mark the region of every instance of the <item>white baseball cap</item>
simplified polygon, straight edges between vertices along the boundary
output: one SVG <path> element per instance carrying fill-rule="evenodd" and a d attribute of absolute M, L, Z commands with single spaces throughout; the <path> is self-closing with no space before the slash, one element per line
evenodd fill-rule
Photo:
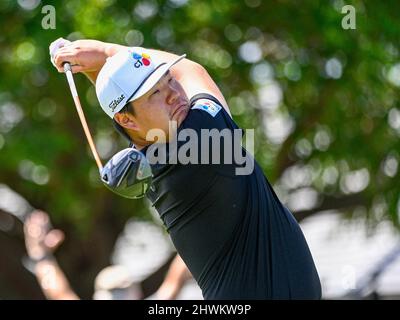
<path fill-rule="evenodd" d="M 96 93 L 101 106 L 104 112 L 111 118 L 123 108 L 128 103 L 139 98 L 148 92 L 172 66 L 185 57 L 187 55 L 183 55 L 168 63 L 159 59 L 156 55 L 151 55 L 146 49 L 139 47 L 132 47 L 120 51 L 112 57 L 107 58 L 106 62 L 99 73 L 96 82 Z"/>

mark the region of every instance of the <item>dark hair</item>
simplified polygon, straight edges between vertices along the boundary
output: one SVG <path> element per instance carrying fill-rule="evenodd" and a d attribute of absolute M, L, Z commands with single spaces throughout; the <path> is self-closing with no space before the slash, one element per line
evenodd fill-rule
<path fill-rule="evenodd" d="M 119 133 L 131 143 L 132 143 L 132 139 L 131 138 L 121 125 L 114 119 L 112 119 L 114 127 Z M 118 112 L 121 113 L 130 113 L 134 115 L 134 110 L 131 104 L 132 103 L 128 103 Z"/>

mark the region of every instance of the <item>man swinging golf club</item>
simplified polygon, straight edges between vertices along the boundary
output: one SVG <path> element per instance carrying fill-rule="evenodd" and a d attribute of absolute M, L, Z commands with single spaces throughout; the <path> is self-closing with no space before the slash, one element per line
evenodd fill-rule
<path fill-rule="evenodd" d="M 279 200 L 257 163 L 251 173 L 244 175 L 236 175 L 237 162 L 223 162 L 219 164 L 184 164 L 179 162 L 152 164 L 153 179 L 146 195 L 157 210 L 177 250 L 201 288 L 205 299 L 319 299 L 321 295 L 320 281 L 309 249 L 299 226 L 290 212 Z M 73 73 L 82 72 L 96 85 L 96 93 L 102 109 L 112 120 L 116 128 L 139 150 L 146 154 L 153 145 L 167 146 L 172 143 L 170 121 L 176 121 L 178 132 L 189 129 L 196 134 L 198 140 L 202 140 L 201 130 L 235 131 L 238 127 L 230 116 L 229 108 L 219 88 L 202 66 L 184 57 L 161 51 L 136 47 L 131 48 L 93 40 L 80 40 L 62 45 L 54 56 L 54 63 L 59 72 L 64 72 L 64 62 L 70 62 Z M 149 141 L 147 135 L 153 128 L 165 132 L 166 141 Z M 221 147 L 212 149 L 211 159 L 217 152 L 222 157 Z M 178 143 L 178 149 L 184 146 Z"/>

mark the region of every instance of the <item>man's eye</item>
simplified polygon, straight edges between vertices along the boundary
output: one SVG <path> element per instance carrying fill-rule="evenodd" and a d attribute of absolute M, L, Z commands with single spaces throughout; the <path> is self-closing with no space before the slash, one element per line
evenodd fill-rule
<path fill-rule="evenodd" d="M 151 94 L 154 95 L 160 92 L 161 91 L 157 90 L 156 91 Z"/>
<path fill-rule="evenodd" d="M 175 79 L 173 78 L 171 78 L 167 81 L 170 83 Z"/>

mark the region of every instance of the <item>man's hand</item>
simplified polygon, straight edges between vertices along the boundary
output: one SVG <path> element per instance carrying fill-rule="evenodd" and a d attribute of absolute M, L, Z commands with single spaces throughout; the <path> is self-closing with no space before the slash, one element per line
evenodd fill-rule
<path fill-rule="evenodd" d="M 118 52 L 123 46 L 110 43 L 107 43 L 95 40 L 79 40 L 72 42 L 67 42 L 59 48 L 52 58 L 53 63 L 59 72 L 64 72 L 63 63 L 65 62 L 69 62 L 73 73 L 84 73 L 94 84 L 96 80 L 98 73 L 105 63 L 107 58 Z M 58 39 L 49 46 L 51 47 L 55 43 L 61 39 Z"/>
<path fill-rule="evenodd" d="M 45 212 L 38 210 L 33 211 L 26 220 L 24 224 L 25 243 L 28 255 L 31 259 L 35 260 L 39 260 L 44 257 L 54 252 L 55 249 L 63 242 L 64 238 L 64 233 L 60 230 L 54 229 L 50 230 L 49 216 Z"/>
<path fill-rule="evenodd" d="M 56 67 L 59 72 L 64 72 L 63 66 L 63 62 L 68 62 L 71 64 L 73 73 L 82 72 L 86 73 L 89 72 L 99 72 L 106 61 L 107 58 L 115 54 L 122 47 L 114 44 L 102 42 L 97 40 L 77 40 L 64 46 L 58 50 L 54 58 L 54 62 Z"/>
<path fill-rule="evenodd" d="M 63 63 L 68 62 L 71 64 L 73 73 L 84 72 L 90 72 L 99 71 L 104 64 L 107 57 L 106 52 L 107 44 L 96 40 L 77 40 L 66 45 L 59 49 L 56 54 L 54 58 L 54 62 L 56 67 L 59 72 L 64 72 Z"/>

